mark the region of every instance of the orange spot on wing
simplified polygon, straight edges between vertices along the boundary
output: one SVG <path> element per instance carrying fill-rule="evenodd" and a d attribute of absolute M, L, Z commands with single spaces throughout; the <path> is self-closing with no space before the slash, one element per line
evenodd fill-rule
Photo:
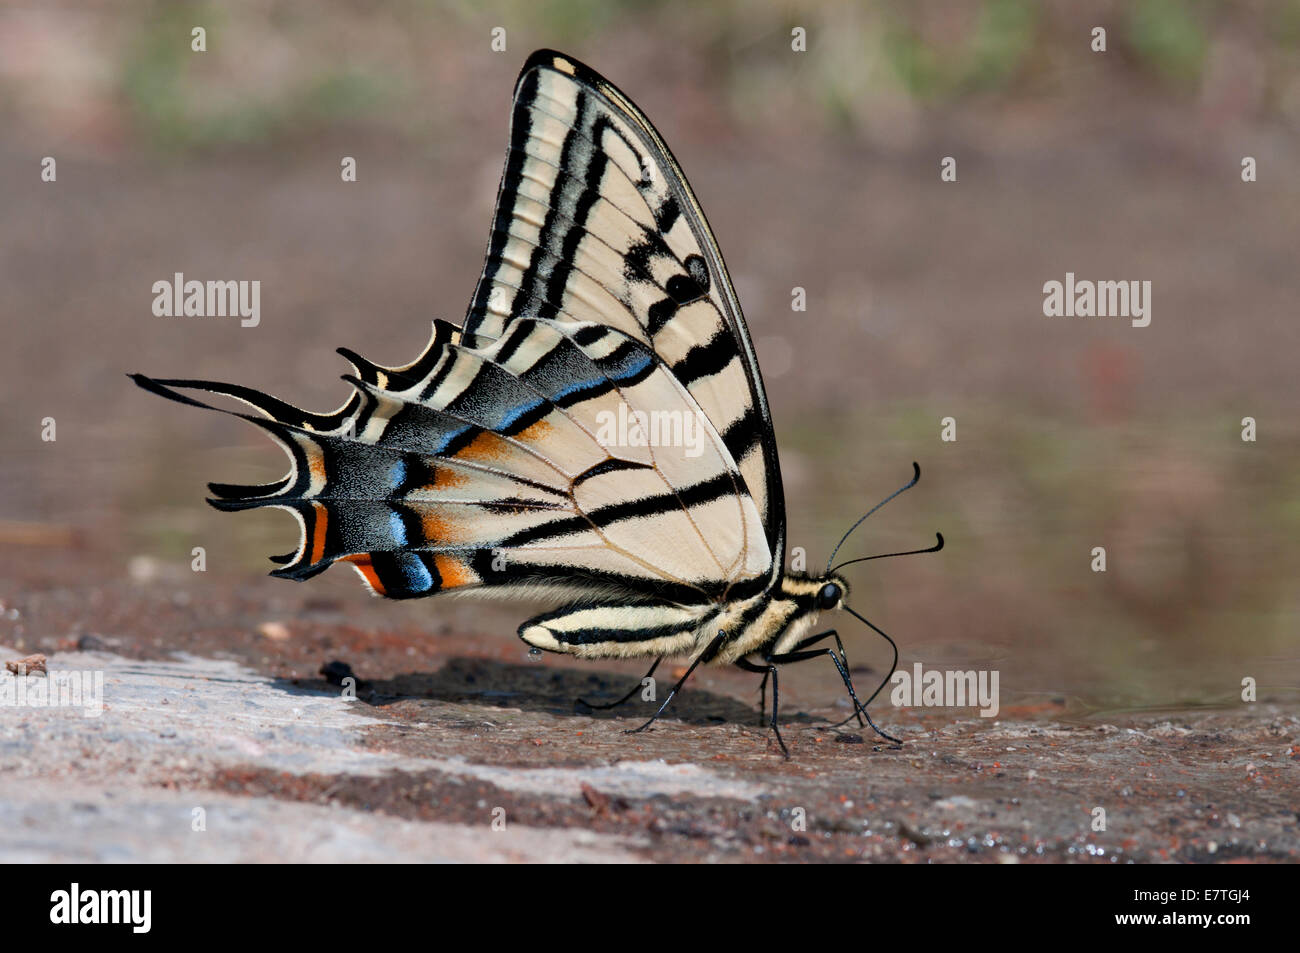
<path fill-rule="evenodd" d="M 470 482 L 467 475 L 456 471 L 449 467 L 441 466 L 434 469 L 434 480 L 424 488 L 427 489 L 438 490 L 461 487 Z"/>
<path fill-rule="evenodd" d="M 309 564 L 316 564 L 321 558 L 324 551 L 325 541 L 329 518 L 328 510 L 323 504 L 314 503 L 315 518 L 313 528 L 313 535 L 309 555 Z"/>
<path fill-rule="evenodd" d="M 375 570 L 369 553 L 359 553 L 342 557 L 342 559 L 351 563 L 358 569 L 367 582 L 375 592 L 381 595 L 386 595 L 386 590 Z"/>
<path fill-rule="evenodd" d="M 499 436 L 490 432 L 482 432 L 471 443 L 455 453 L 456 458 L 475 461 L 496 460 L 503 456 L 508 448 L 507 442 Z"/>
<path fill-rule="evenodd" d="M 536 422 L 524 430 L 515 435 L 515 439 L 526 441 L 535 441 L 542 440 L 554 430 L 553 426 L 544 419 Z"/>
<path fill-rule="evenodd" d="M 308 464 L 313 481 L 326 481 L 326 472 L 323 454 L 318 447 L 313 445 L 307 447 Z"/>
<path fill-rule="evenodd" d="M 460 559 L 444 554 L 438 554 L 434 557 L 436 569 L 442 580 L 440 589 L 450 589 L 469 584 L 477 581 L 473 573 Z"/>
<path fill-rule="evenodd" d="M 454 538 L 455 524 L 443 516 L 437 509 L 425 513 L 421 519 L 423 533 L 425 541 L 432 543 L 437 543 L 450 541 Z"/>

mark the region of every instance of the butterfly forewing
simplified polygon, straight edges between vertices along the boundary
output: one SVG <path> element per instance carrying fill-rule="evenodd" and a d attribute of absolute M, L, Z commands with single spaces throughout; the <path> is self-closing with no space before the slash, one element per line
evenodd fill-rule
<path fill-rule="evenodd" d="M 594 321 L 614 327 L 648 344 L 690 393 L 722 437 L 761 516 L 774 570 L 784 556 L 784 517 L 782 491 L 766 399 L 740 309 L 707 222 L 675 161 L 650 123 L 624 95 L 597 74 L 558 53 L 543 50 L 530 58 L 517 83 L 508 152 L 484 268 L 464 327 L 467 334 L 493 339 L 519 318 Z"/>

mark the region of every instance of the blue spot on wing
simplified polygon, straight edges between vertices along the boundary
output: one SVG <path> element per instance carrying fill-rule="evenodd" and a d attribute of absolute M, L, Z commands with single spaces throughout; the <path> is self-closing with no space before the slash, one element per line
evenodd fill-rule
<path fill-rule="evenodd" d="M 394 545 L 400 547 L 405 547 L 407 544 L 407 537 L 406 528 L 402 517 L 400 513 L 396 511 L 391 511 L 389 515 L 390 517 L 390 529 Z"/>
<path fill-rule="evenodd" d="M 598 388 L 605 382 L 606 378 L 600 377 L 590 379 L 577 381 L 566 386 L 553 395 L 553 399 L 558 400 L 562 400 L 576 394 L 589 390 L 593 390 Z"/>
<path fill-rule="evenodd" d="M 541 400 L 536 400 L 520 406 L 506 413 L 502 418 L 497 429 L 506 429 L 513 425 L 519 418 L 528 413 L 543 405 L 545 402 Z"/>
<path fill-rule="evenodd" d="M 396 491 L 402 486 L 406 479 L 407 471 L 406 460 L 398 459 L 390 468 L 388 476 L 388 485 L 392 491 Z"/>
<path fill-rule="evenodd" d="M 440 454 L 445 452 L 447 448 L 463 435 L 474 428 L 468 425 L 457 430 L 449 432 L 445 434 L 433 452 Z"/>
<path fill-rule="evenodd" d="M 647 353 L 638 353 L 636 357 L 621 367 L 615 375 L 611 375 L 613 380 L 618 381 L 634 377 L 643 372 L 652 362 L 652 358 Z"/>
<path fill-rule="evenodd" d="M 413 593 L 426 592 L 432 588 L 433 580 L 429 570 L 418 555 L 410 553 L 395 554 L 397 558 L 396 567 L 403 577 L 404 589 Z"/>

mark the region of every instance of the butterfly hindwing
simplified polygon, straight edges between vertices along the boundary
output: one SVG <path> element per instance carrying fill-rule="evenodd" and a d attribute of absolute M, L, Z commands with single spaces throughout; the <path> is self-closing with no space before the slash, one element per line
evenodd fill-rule
<path fill-rule="evenodd" d="M 266 428 L 288 450 L 294 468 L 284 480 L 258 487 L 213 486 L 218 509 L 282 506 L 296 514 L 303 529 L 300 547 L 275 574 L 305 579 L 337 560 L 351 562 L 375 592 L 397 598 L 487 587 L 546 587 L 704 603 L 733 587 L 763 579 L 771 560 L 758 514 L 727 451 L 690 396 L 641 343 L 605 326 L 520 320 L 501 338 L 474 349 L 462 344 L 455 329 L 439 322 L 427 353 L 405 369 L 382 368 L 354 357 L 359 376 L 349 378 L 358 393 L 334 416 L 311 415 L 249 390 L 200 381 L 140 381 L 163 395 L 199 404 L 175 388 L 197 389 L 243 400 L 265 416 L 240 415 Z M 630 420 L 645 407 L 700 428 L 689 446 L 627 443 L 609 421 Z"/>

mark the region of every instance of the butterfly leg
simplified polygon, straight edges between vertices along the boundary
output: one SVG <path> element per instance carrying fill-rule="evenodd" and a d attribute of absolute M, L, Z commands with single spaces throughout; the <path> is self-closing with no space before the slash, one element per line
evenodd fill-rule
<path fill-rule="evenodd" d="M 608 710 L 622 705 L 630 700 L 643 686 L 645 679 L 650 678 L 665 657 L 660 655 L 654 662 L 648 671 L 626 695 L 614 702 L 602 704 L 594 704 L 579 698 L 577 702 L 595 710 Z"/>
<path fill-rule="evenodd" d="M 763 680 L 760 687 L 762 696 L 760 704 L 760 725 L 764 722 L 762 706 L 766 695 L 766 685 L 769 678 L 772 682 L 773 704 L 772 716 L 769 722 L 784 755 L 788 760 L 790 755 L 781 735 L 777 724 L 778 703 L 778 675 L 775 663 L 779 657 L 773 657 L 765 660 L 768 664 L 761 665 L 750 662 L 746 659 L 738 659 L 735 664 L 743 670 L 763 674 Z"/>
<path fill-rule="evenodd" d="M 827 638 L 834 638 L 838 651 L 839 659 L 843 664 L 843 670 L 847 670 L 848 666 L 846 653 L 841 640 L 836 630 L 832 630 L 805 638 L 791 648 L 790 652 L 799 652 Z M 859 711 L 860 707 L 854 694 L 852 683 L 847 681 L 849 692 L 855 703 L 853 714 L 848 717 L 857 719 L 859 727 L 865 727 L 862 715 Z M 846 723 L 850 719 L 846 719 L 832 727 L 838 727 Z M 809 658 L 822 654 L 819 652 Z"/>
<path fill-rule="evenodd" d="M 790 760 L 790 753 L 781 736 L 778 725 L 778 710 L 779 702 L 777 665 L 774 663 L 768 666 L 768 673 L 771 677 L 772 683 L 773 707 L 770 724 L 772 730 L 786 760 Z"/>
<path fill-rule="evenodd" d="M 695 658 L 679 681 L 673 687 L 665 700 L 656 713 L 642 725 L 634 729 L 628 729 L 625 733 L 638 733 L 646 729 L 660 717 L 687 680 L 701 662 L 711 659 L 715 656 L 727 637 L 726 632 L 720 632 L 702 653 Z"/>
<path fill-rule="evenodd" d="M 858 698 L 850 676 L 847 669 L 835 652 L 829 649 L 797 651 L 771 656 L 768 660 L 776 664 L 785 664 L 812 659 L 827 654 L 835 665 L 850 695 L 861 725 L 861 719 L 865 718 L 867 724 L 879 735 L 896 744 L 902 744 L 901 740 L 885 732 L 874 723 L 865 707 Z M 833 630 L 820 636 L 811 637 L 815 641 L 833 634 Z M 850 719 L 845 720 L 831 727 L 838 727 Z M 804 639 L 803 645 L 809 641 Z"/>
<path fill-rule="evenodd" d="M 766 722 L 765 714 L 766 687 L 770 674 L 769 667 L 765 665 L 758 665 L 743 658 L 734 663 L 737 667 L 750 672 L 761 673 L 763 677 L 760 687 L 760 713 L 758 722 L 759 726 Z"/>

